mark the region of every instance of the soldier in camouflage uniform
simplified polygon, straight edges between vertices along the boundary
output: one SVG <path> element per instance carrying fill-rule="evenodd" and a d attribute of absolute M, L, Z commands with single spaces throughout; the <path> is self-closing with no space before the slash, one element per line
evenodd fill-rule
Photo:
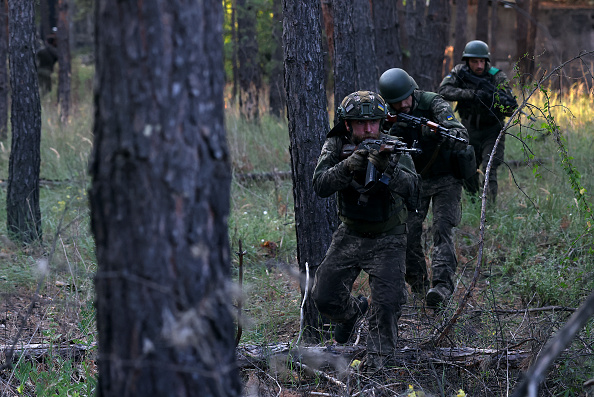
<path fill-rule="evenodd" d="M 418 197 L 418 178 L 409 154 L 381 153 L 376 150 L 358 148 L 348 157 L 343 159 L 343 145 L 352 144 L 357 145 L 367 138 L 380 139 L 387 136 L 380 133 L 383 121 L 386 116 L 386 106 L 384 100 L 372 91 L 357 91 L 345 97 L 338 109 L 338 123 L 328 134 L 320 155 L 313 177 L 313 186 L 319 197 L 328 197 L 336 193 L 340 223 L 325 257 L 316 272 L 312 293 L 313 300 L 321 313 L 338 323 L 334 336 L 337 343 L 347 343 L 359 318 L 365 314 L 368 308 L 368 301 L 364 296 L 354 297 L 351 292 L 353 284 L 362 270 L 368 274 L 372 301 L 368 319 L 369 327 L 366 364 L 370 370 L 380 369 L 392 361 L 397 338 L 397 322 L 401 313 L 401 307 L 406 301 L 404 276 L 405 266 L 407 201 L 411 206 Z M 369 190 L 363 187 L 363 178 L 369 162 L 382 174 L 384 183 L 376 182 Z"/>
<path fill-rule="evenodd" d="M 395 123 L 388 133 L 401 137 L 408 145 L 419 145 L 424 153 L 413 157 L 416 169 L 422 178 L 420 204 L 418 210 L 408 214 L 408 240 L 406 260 L 406 280 L 415 294 L 426 295 L 426 305 L 432 307 L 437 307 L 450 297 L 454 289 L 453 279 L 457 265 L 457 261 L 454 243 L 454 229 L 459 223 L 461 216 L 460 206 L 462 187 L 462 181 L 453 175 L 452 154 L 454 150 L 464 150 L 467 145 L 457 141 L 444 138 L 426 126 L 412 127 L 405 123 Z M 392 68 L 383 73 L 378 82 L 381 94 L 394 112 L 409 114 L 416 117 L 422 117 L 450 129 L 450 134 L 468 140 L 467 130 L 456 118 L 448 102 L 435 93 L 419 90 L 415 81 L 407 72 L 399 68 Z M 431 230 L 433 234 L 433 249 L 431 257 L 432 276 L 430 290 L 426 259 L 422 245 L 422 236 L 423 224 L 432 202 L 433 218 Z"/>
<path fill-rule="evenodd" d="M 510 116 L 517 107 L 517 103 L 510 89 L 506 73 L 490 65 L 490 52 L 487 44 L 479 40 L 475 40 L 467 43 L 462 58 L 465 63 L 456 65 L 440 84 L 439 93 L 448 101 L 457 101 L 457 108 L 463 124 L 468 130 L 471 144 L 474 148 L 477 166 L 481 166 L 484 175 L 488 161 L 496 140 L 504 124 L 505 117 Z M 504 160 L 505 134 L 498 144 L 493 161 L 489 179 L 489 186 L 487 194 L 490 203 L 494 204 L 498 191 L 497 170 Z M 464 182 L 464 186 L 469 193 L 476 195 L 479 191 L 479 173 Z M 486 87 L 482 80 L 492 87 L 496 88 L 496 92 L 490 92 L 481 87 Z M 504 103 L 503 98 L 507 99 Z"/>

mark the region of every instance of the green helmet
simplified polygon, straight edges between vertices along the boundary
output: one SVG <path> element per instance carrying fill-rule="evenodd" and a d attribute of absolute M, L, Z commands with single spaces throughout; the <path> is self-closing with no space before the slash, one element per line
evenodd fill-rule
<path fill-rule="evenodd" d="M 350 94 L 345 97 L 337 109 L 338 121 L 346 120 L 369 119 L 384 119 L 387 113 L 385 100 L 381 96 L 371 91 L 358 91 Z"/>
<path fill-rule="evenodd" d="M 465 60 L 467 58 L 484 58 L 490 61 L 490 53 L 488 45 L 484 42 L 479 40 L 474 40 L 467 43 L 463 52 L 462 56 L 462 60 Z"/>
<path fill-rule="evenodd" d="M 381 95 L 384 97 L 387 103 L 392 103 L 399 102 L 409 97 L 418 86 L 413 78 L 405 71 L 399 68 L 391 68 L 384 72 L 379 79 L 379 87 Z"/>

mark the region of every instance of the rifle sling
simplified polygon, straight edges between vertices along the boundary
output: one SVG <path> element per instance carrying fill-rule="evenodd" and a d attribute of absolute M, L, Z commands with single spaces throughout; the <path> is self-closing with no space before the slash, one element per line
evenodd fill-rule
<path fill-rule="evenodd" d="M 436 160 L 442 144 L 440 142 L 434 151 L 430 160 L 419 174 L 423 177 L 424 177 Z"/>

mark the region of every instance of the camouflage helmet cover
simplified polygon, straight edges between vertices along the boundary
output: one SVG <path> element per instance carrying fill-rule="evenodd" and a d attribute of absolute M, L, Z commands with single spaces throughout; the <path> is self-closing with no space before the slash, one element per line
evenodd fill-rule
<path fill-rule="evenodd" d="M 488 60 L 486 61 L 490 61 L 490 53 L 488 45 L 484 42 L 480 40 L 474 40 L 467 43 L 463 52 L 462 56 L 462 60 L 469 58 L 483 58 Z"/>
<path fill-rule="evenodd" d="M 369 119 L 384 119 L 386 116 L 386 105 L 384 99 L 379 95 L 371 91 L 356 91 L 346 96 L 337 109 L 338 121 L 346 120 Z"/>
<path fill-rule="evenodd" d="M 379 83 L 380 92 L 387 102 L 391 104 L 394 103 L 399 102 L 409 97 L 418 86 L 414 79 L 405 71 L 399 68 L 392 68 L 387 70 L 380 76 Z"/>

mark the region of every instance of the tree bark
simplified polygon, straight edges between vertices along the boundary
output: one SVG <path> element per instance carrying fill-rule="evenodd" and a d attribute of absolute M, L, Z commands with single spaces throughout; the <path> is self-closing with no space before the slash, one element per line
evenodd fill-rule
<path fill-rule="evenodd" d="M 69 21 L 69 0 L 59 0 L 59 12 L 57 38 L 58 62 L 59 67 L 58 86 L 58 104 L 61 123 L 68 122 L 70 111 L 71 74 L 70 36 Z"/>
<path fill-rule="evenodd" d="M 191 396 L 240 396 L 241 388 L 234 350 L 235 330 L 229 285 L 230 273 L 230 252 L 226 219 L 229 214 L 231 170 L 224 129 L 222 5 L 220 1 L 186 2 L 155 0 L 148 2 L 121 2 L 114 0 L 96 0 L 96 74 L 94 140 L 90 172 L 92 183 L 90 192 L 91 226 L 95 238 L 98 267 L 95 281 L 99 352 L 97 396 Z"/>
<path fill-rule="evenodd" d="M 280 117 L 284 116 L 286 108 L 286 98 L 284 84 L 284 72 L 282 40 L 282 28 L 283 24 L 282 5 L 282 0 L 273 0 L 272 4 L 273 8 L 273 20 L 272 37 L 274 49 L 272 53 L 272 65 L 269 80 L 270 90 L 269 94 L 270 110 L 271 114 Z"/>
<path fill-rule="evenodd" d="M 475 38 L 482 41 L 489 43 L 488 31 L 489 33 L 489 0 L 478 0 L 477 5 L 476 30 Z"/>
<path fill-rule="evenodd" d="M 399 22 L 397 8 L 397 2 L 390 0 L 372 0 L 372 13 L 375 37 L 376 49 L 376 58 L 379 75 L 391 68 L 398 67 L 402 68 L 402 50 L 400 44 Z"/>
<path fill-rule="evenodd" d="M 529 56 L 528 51 L 528 45 L 527 41 L 528 35 L 528 30 L 527 15 L 529 15 L 529 0 L 516 0 L 517 7 L 516 12 L 516 48 L 517 50 L 516 59 L 518 59 L 518 64 L 520 76 L 520 81 L 523 86 L 529 79 L 527 75 L 526 64 L 527 66 L 526 58 Z"/>
<path fill-rule="evenodd" d="M 424 0 L 412 0 L 407 2 L 405 9 L 407 23 L 406 28 L 411 56 L 410 56 L 408 73 L 414 78 L 421 89 L 428 91 L 437 91 L 442 78 L 444 55 L 449 35 L 449 23 L 450 9 L 448 0 L 432 0 L 427 7 Z"/>
<path fill-rule="evenodd" d="M 498 21 L 499 2 L 493 1 L 491 5 L 491 13 L 490 34 L 490 38 L 489 45 L 491 56 L 491 62 L 496 65 L 497 57 L 497 51 L 498 39 L 497 41 L 499 20 Z"/>
<path fill-rule="evenodd" d="M 374 26 L 373 22 L 371 5 L 369 0 L 353 0 L 354 52 L 353 50 L 356 71 L 357 85 L 351 92 L 357 90 L 368 90 L 376 92 L 379 91 L 377 86 L 379 78 L 379 73 L 376 58 L 376 47 Z M 383 46 L 383 41 L 379 41 Z M 345 95 L 350 94 L 348 91 Z"/>
<path fill-rule="evenodd" d="M 456 22 L 455 39 L 453 55 L 453 63 L 454 65 L 461 62 L 463 52 L 466 45 L 469 40 L 467 38 L 468 10 L 468 0 L 456 0 Z"/>
<path fill-rule="evenodd" d="M 39 198 L 40 152 L 41 124 L 41 109 L 36 70 L 34 46 L 35 38 L 34 9 L 33 0 L 9 0 L 9 51 L 11 96 L 11 118 L 12 136 L 6 204 L 7 212 L 7 228 L 11 239 L 25 243 L 42 240 L 41 216 Z"/>
<path fill-rule="evenodd" d="M 336 204 L 334 199 L 321 199 L 314 192 L 311 180 L 329 126 L 327 108 L 321 35 L 320 0 L 284 0 L 284 19 L 283 39 L 285 59 L 285 87 L 287 94 L 287 106 L 296 224 L 297 246 L 297 257 L 301 276 L 300 285 L 303 297 L 306 291 L 306 264 L 308 264 L 310 278 L 307 286 L 311 288 L 314 275 L 330 244 L 332 233 L 337 225 Z M 305 303 L 305 314 L 303 339 L 309 342 L 317 342 L 321 339 L 319 332 L 323 326 L 323 322 L 312 300 L 309 296 Z"/>
<path fill-rule="evenodd" d="M 240 107 L 244 116 L 249 120 L 257 120 L 259 117 L 259 92 L 261 88 L 261 73 L 258 58 L 258 47 L 256 26 L 257 22 L 256 16 L 257 10 L 253 0 L 236 0 L 237 7 L 238 45 L 238 72 L 240 91 Z"/>
<path fill-rule="evenodd" d="M 232 100 L 237 101 L 239 92 L 238 88 L 239 80 L 238 51 L 237 24 L 237 0 L 231 0 L 232 5 L 231 26 L 233 46 L 232 65 L 233 77 L 233 81 Z"/>
<path fill-rule="evenodd" d="M 8 5 L 7 0 L 0 0 L 0 141 L 6 140 L 8 136 L 8 94 L 9 90 L 8 71 L 7 65 L 8 59 Z"/>

